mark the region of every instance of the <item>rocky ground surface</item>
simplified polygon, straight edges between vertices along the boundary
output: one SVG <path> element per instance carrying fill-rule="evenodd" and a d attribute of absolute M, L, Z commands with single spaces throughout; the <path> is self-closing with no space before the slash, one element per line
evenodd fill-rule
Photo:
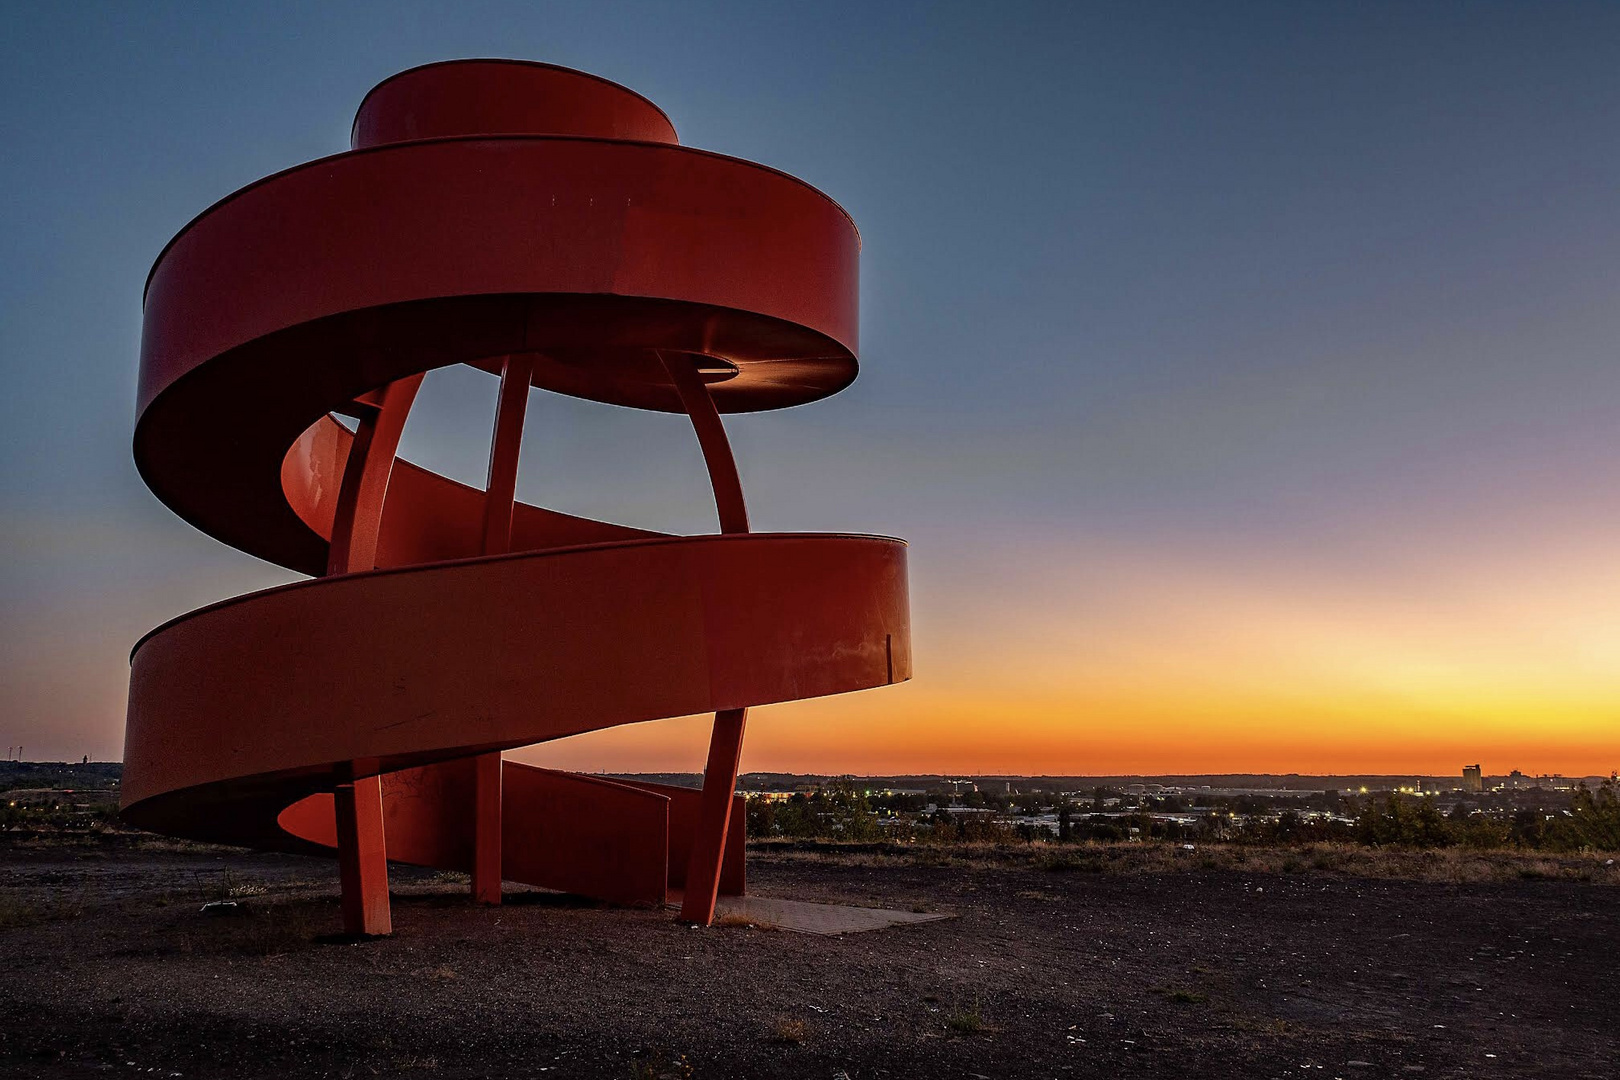
<path fill-rule="evenodd" d="M 772 850 L 750 856 L 751 890 L 762 895 L 956 913 L 954 920 L 828 939 L 741 925 L 688 929 L 663 911 L 613 909 L 537 892 L 495 909 L 471 908 L 457 878 L 395 868 L 395 935 L 361 944 L 338 939 L 335 867 L 322 861 L 205 849 L 29 844 L 0 847 L 0 1077 L 461 1078 L 822 1078 L 1224 1077 L 1365 1078 L 1620 1077 L 1620 888 L 1600 882 L 1529 879 L 1467 883 L 1379 879 L 1307 868 L 1289 874 L 1209 866 L 1196 860 L 1139 873 L 1087 872 L 1067 864 L 845 858 L 818 852 Z M 235 914 L 204 914 L 203 903 L 235 900 Z"/>

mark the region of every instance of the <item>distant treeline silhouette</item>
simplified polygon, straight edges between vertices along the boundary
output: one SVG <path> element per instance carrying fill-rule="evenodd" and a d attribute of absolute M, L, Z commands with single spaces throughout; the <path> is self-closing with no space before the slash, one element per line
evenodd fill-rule
<path fill-rule="evenodd" d="M 1086 803 L 1064 802 L 1057 805 L 1057 832 L 1011 813 L 963 813 L 940 808 L 880 812 L 865 793 L 849 782 L 838 782 L 782 800 L 750 797 L 746 806 L 749 837 L 874 841 L 1024 844 L 1036 842 L 1207 842 L 1283 846 L 1330 842 L 1413 849 L 1460 847 L 1483 849 L 1514 848 L 1547 852 L 1620 851 L 1620 791 L 1612 780 L 1593 788 L 1579 784 L 1565 807 L 1486 810 L 1460 803 L 1446 810 L 1436 797 L 1393 793 L 1339 798 L 1340 813 L 1330 816 L 1288 808 L 1275 813 L 1238 813 L 1214 810 L 1173 819 L 1147 810 L 1110 814 L 1089 811 Z"/>

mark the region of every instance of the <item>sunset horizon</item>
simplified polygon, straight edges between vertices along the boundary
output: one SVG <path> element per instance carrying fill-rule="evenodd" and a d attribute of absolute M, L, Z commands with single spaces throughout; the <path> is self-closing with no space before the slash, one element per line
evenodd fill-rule
<path fill-rule="evenodd" d="M 1255 11 L 1239 35 L 1215 12 L 1054 15 L 1044 33 L 1024 21 L 943 17 L 921 30 L 875 14 L 852 45 L 804 16 L 765 19 L 824 59 L 694 70 L 643 38 L 628 43 L 582 14 L 541 35 L 518 12 L 427 42 L 400 27 L 348 54 L 320 43 L 360 38 L 338 12 L 324 30 L 226 66 L 204 51 L 160 72 L 95 20 L 65 14 L 11 70 L 32 87 L 7 176 L 33 209 L 13 226 L 20 256 L 6 290 L 6 360 L 14 369 L 0 538 L 6 557 L 0 740 L 42 760 L 122 757 L 129 649 L 144 633 L 190 609 L 301 578 L 204 537 L 157 503 L 128 464 L 144 279 L 167 239 L 200 209 L 263 174 L 342 149 L 352 106 L 376 80 L 410 64 L 501 49 L 598 72 L 658 99 L 691 144 L 795 173 L 836 200 L 861 226 L 860 379 L 825 402 L 727 419 L 754 530 L 868 532 L 907 540 L 916 678 L 902 685 L 756 708 L 741 768 L 825 772 L 1152 773 L 1204 771 L 1452 773 L 1468 762 L 1538 774 L 1606 775 L 1620 765 L 1620 470 L 1612 444 L 1620 419 L 1609 121 L 1620 101 L 1593 13 L 1539 17 L 1511 7 L 1469 21 L 1415 9 L 1365 23 L 1343 12 Z M 644 529 L 702 535 L 716 528 L 699 450 L 681 419 L 532 390 L 517 500 Z M 429 372 L 400 444 L 401 457 L 481 488 L 498 379 L 463 367 Z M 594 770 L 701 770 L 701 720 L 651 722 L 515 751 L 526 760 Z M 224 40 L 251 41 L 241 24 L 198 14 Z M 113 171 L 70 165 L 92 145 Z M 159 39 L 179 16 L 129 24 Z M 978 70 L 971 91 L 950 74 Z"/>

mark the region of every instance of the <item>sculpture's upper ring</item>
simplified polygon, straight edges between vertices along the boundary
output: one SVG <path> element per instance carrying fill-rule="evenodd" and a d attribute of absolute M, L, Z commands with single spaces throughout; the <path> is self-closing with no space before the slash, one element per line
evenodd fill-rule
<path fill-rule="evenodd" d="M 402 377 L 461 362 L 496 370 L 505 355 L 533 353 L 535 386 L 639 409 L 683 411 L 658 354 L 688 353 L 706 373 L 717 409 L 725 413 L 786 407 L 833 395 L 856 377 L 859 236 L 849 216 L 828 197 L 793 177 L 750 162 L 679 146 L 664 114 L 637 94 L 592 76 L 537 64 L 479 61 L 434 65 L 393 77 L 368 95 L 355 122 L 356 150 L 301 165 L 239 190 L 191 221 L 160 254 L 147 285 L 134 456 L 148 485 L 174 510 L 217 537 L 288 566 L 314 565 L 313 537 L 296 519 L 281 491 L 281 466 L 289 448 L 324 415 Z"/>
<path fill-rule="evenodd" d="M 599 76 L 536 61 L 480 58 L 437 62 L 402 71 L 377 84 L 361 101 L 351 133 L 351 147 L 358 149 L 392 143 L 466 135 L 543 135 L 589 137 L 674 144 L 680 142 L 666 114 L 648 99 L 630 89 Z"/>
<path fill-rule="evenodd" d="M 189 224 L 160 255 L 147 285 L 140 390 L 141 410 L 194 370 L 285 332 L 335 319 L 320 336 L 349 356 L 341 365 L 355 372 L 372 361 L 368 344 L 397 305 L 432 306 L 454 351 L 410 368 L 388 362 L 369 378 L 337 377 L 353 395 L 413 371 L 513 352 L 540 351 L 559 359 L 536 372 L 535 385 L 616 404 L 681 411 L 666 382 L 625 379 L 615 365 L 623 350 L 669 349 L 722 357 L 741 369 L 714 397 L 721 411 L 747 411 L 803 404 L 840 390 L 855 377 L 859 235 L 834 201 L 794 178 L 746 161 L 673 145 L 548 136 L 461 136 L 352 151 L 296 167 L 233 193 Z M 505 324 L 493 326 L 460 302 L 473 298 L 507 297 Z"/>

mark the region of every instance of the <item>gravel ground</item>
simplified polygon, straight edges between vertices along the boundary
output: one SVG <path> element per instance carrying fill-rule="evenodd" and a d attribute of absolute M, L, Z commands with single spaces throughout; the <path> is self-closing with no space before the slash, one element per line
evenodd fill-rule
<path fill-rule="evenodd" d="M 471 908 L 455 878 L 395 868 L 395 935 L 361 944 L 338 939 L 335 866 L 318 860 L 206 850 L 0 846 L 0 1077 L 465 1078 L 955 1077 L 1342 1077 L 1620 1077 L 1620 887 L 1548 879 L 1464 884 L 1374 879 L 1313 871 L 1269 874 L 1196 867 L 1153 873 L 1060 873 L 1028 866 L 931 865 L 776 851 L 750 855 L 751 889 L 760 895 L 957 913 L 953 920 L 829 939 L 743 926 L 683 927 L 666 912 L 607 908 L 545 893 L 520 894 L 500 909 Z M 202 902 L 234 898 L 239 915 L 203 915 Z"/>

